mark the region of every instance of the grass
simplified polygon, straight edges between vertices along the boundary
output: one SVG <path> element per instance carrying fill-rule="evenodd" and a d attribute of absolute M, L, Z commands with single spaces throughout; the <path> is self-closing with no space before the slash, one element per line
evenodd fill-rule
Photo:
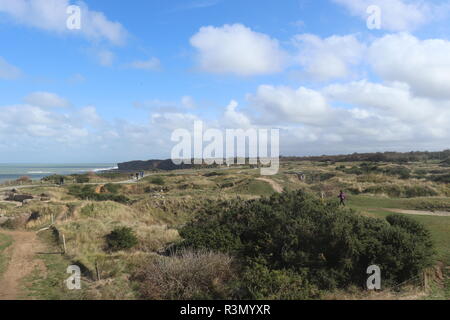
<path fill-rule="evenodd" d="M 42 254 L 39 258 L 44 262 L 46 270 L 44 271 L 38 267 L 29 275 L 22 280 L 23 284 L 26 289 L 26 293 L 24 298 L 34 300 L 78 300 L 86 298 L 86 294 L 83 287 L 86 287 L 86 282 L 82 281 L 82 290 L 74 290 L 72 291 L 66 288 L 64 281 L 71 275 L 65 272 L 69 266 L 73 264 L 69 259 L 58 253 L 61 249 L 53 243 L 52 237 L 50 232 L 41 233 L 40 239 L 46 243 L 50 254 Z"/>
<path fill-rule="evenodd" d="M 12 238 L 9 236 L 5 234 L 0 233 L 0 278 L 5 271 L 8 264 L 9 258 L 9 256 L 6 250 L 12 243 Z"/>
<path fill-rule="evenodd" d="M 408 217 L 417 221 L 427 227 L 430 232 L 434 242 L 437 253 L 436 258 L 436 262 L 442 262 L 444 266 L 443 272 L 445 277 L 444 282 L 440 284 L 432 283 L 430 293 L 425 299 L 438 299 L 449 300 L 450 298 L 450 268 L 450 217 L 419 215 L 408 215 Z M 428 203 L 440 203 L 444 202 L 448 203 L 450 199 L 440 198 L 427 198 L 405 199 L 396 199 L 360 196 L 352 196 L 349 202 L 349 206 L 359 211 L 363 214 L 379 218 L 384 218 L 395 213 L 382 208 L 409 209 L 413 209 L 422 204 L 424 200 Z"/>
<path fill-rule="evenodd" d="M 232 191 L 238 194 L 243 194 L 261 196 L 268 196 L 272 195 L 275 191 L 274 190 L 270 184 L 264 181 L 251 180 L 246 182 L 245 182 L 238 186 L 232 189 Z"/>
<path fill-rule="evenodd" d="M 103 186 L 113 195 L 124 195 L 130 199 L 129 204 L 110 201 L 91 201 L 79 199 L 69 194 L 67 187 L 34 186 L 23 191 L 38 196 L 44 193 L 50 196 L 51 202 L 33 202 L 18 208 L 8 203 L 0 203 L 0 213 L 12 216 L 36 211 L 40 213 L 40 219 L 26 224 L 27 230 L 36 230 L 49 224 L 52 214 L 55 218 L 57 230 L 65 235 L 68 250 L 66 255 L 41 255 L 47 270 L 45 274 L 37 268 L 25 281 L 30 283 L 28 292 L 31 299 L 133 299 L 136 295 L 128 280 L 131 268 L 180 240 L 177 229 L 192 219 L 206 201 L 233 199 L 238 196 L 242 199 L 251 199 L 271 195 L 275 192 L 269 183 L 257 179 L 261 177 L 258 170 L 240 167 L 227 169 L 181 170 L 167 173 L 163 172 L 153 173 L 136 183 Z M 279 173 L 269 178 L 289 190 L 304 189 L 318 196 L 323 192 L 325 197 L 336 200 L 340 189 L 348 194 L 348 206 L 365 215 L 382 218 L 393 213 L 386 209 L 450 211 L 450 187 L 446 184 L 417 179 L 402 180 L 395 176 L 389 176 L 381 173 L 360 175 L 347 173 L 335 168 L 343 164 L 348 169 L 361 164 L 351 163 L 321 164 L 309 161 L 283 163 Z M 450 217 L 410 215 L 410 217 L 424 224 L 431 231 L 438 253 L 436 259 L 450 267 Z M 395 198 L 382 195 L 361 194 L 353 196 L 352 189 L 360 192 L 386 183 L 403 187 L 413 186 L 430 187 L 439 194 L 435 197 Z M 122 226 L 133 228 L 139 241 L 136 248 L 115 253 L 105 251 L 105 235 L 115 228 Z M 84 277 L 83 290 L 79 292 L 68 291 L 62 283 L 70 275 L 66 273 L 67 267 L 75 262 L 80 263 L 90 271 L 91 277 Z M 0 234 L 0 274 L 7 261 L 6 250 L 12 239 Z M 431 162 L 405 164 L 413 172 L 417 169 L 428 171 L 440 169 L 450 171 Z M 429 297 L 450 299 L 450 281 L 448 277 L 446 286 L 434 288 Z M 129 175 L 115 174 L 90 177 L 91 181 L 105 182 L 127 180 Z M 47 231 L 41 234 L 51 250 L 61 251 Z M 100 269 L 101 281 L 92 278 L 97 263 Z M 304 172 L 307 176 L 307 181 L 299 181 L 296 172 Z M 391 164 L 379 164 L 383 168 Z"/>

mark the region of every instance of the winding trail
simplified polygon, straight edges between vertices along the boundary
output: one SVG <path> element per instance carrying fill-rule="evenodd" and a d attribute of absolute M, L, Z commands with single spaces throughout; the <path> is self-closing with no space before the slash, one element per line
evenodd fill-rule
<path fill-rule="evenodd" d="M 269 183 L 276 192 L 281 193 L 283 192 L 283 187 L 278 183 L 271 179 L 267 178 L 259 178 L 255 180 L 263 181 Z"/>
<path fill-rule="evenodd" d="M 436 212 L 428 211 L 414 210 L 396 209 L 384 209 L 391 212 L 398 213 L 413 215 L 420 215 L 435 216 L 439 216 L 450 217 L 450 212 L 442 211 L 434 211 Z"/>
<path fill-rule="evenodd" d="M 18 231 L 9 231 L 1 230 L 0 233 L 8 235 L 12 237 L 13 241 L 12 245 L 7 250 L 11 257 L 6 270 L 0 278 L 0 300 L 15 300 L 20 299 L 22 291 L 22 285 L 21 280 L 32 272 L 36 267 L 45 268 L 43 261 L 38 259 L 35 255 L 39 252 L 45 250 L 44 246 L 38 239 L 34 232 Z"/>

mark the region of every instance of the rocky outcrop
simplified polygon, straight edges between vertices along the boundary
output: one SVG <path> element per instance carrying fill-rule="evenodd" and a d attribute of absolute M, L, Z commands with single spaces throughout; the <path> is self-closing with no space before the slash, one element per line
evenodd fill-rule
<path fill-rule="evenodd" d="M 28 200 L 31 200 L 35 198 L 31 195 L 23 194 L 10 193 L 5 200 L 8 201 L 22 202 L 22 203 Z"/>

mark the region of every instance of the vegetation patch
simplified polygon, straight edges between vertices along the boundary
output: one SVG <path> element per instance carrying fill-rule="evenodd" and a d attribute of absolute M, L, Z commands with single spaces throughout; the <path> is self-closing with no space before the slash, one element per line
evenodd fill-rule
<path fill-rule="evenodd" d="M 113 201 L 125 204 L 128 204 L 130 201 L 130 199 L 124 195 L 120 194 L 115 194 L 110 191 L 106 193 L 96 193 L 93 186 L 89 185 L 79 186 L 69 186 L 69 194 L 83 200 L 102 201 Z M 114 189 L 110 186 L 108 187 L 112 189 L 118 191 L 118 190 Z"/>
<path fill-rule="evenodd" d="M 238 259 L 244 273 L 261 272 L 277 278 L 272 283 L 279 284 L 270 290 L 273 294 L 282 296 L 283 284 L 289 282 L 285 277 L 291 277 L 297 286 L 305 288 L 299 295 L 315 297 L 317 290 L 331 290 L 352 285 L 363 287 L 367 277 L 366 270 L 369 265 L 377 264 L 383 271 L 384 284 L 397 284 L 416 276 L 425 268 L 432 264 L 434 251 L 430 233 L 419 223 L 404 216 L 395 216 L 385 220 L 363 217 L 350 210 L 342 209 L 334 202 L 325 203 L 301 191 L 297 191 L 251 201 L 234 201 L 213 204 L 205 209 L 196 220 L 181 229 L 180 234 L 185 240 L 180 246 L 195 249 L 204 249 L 231 254 Z M 242 276 L 238 291 L 244 294 L 240 298 L 261 298 L 268 290 L 263 283 L 247 283 Z"/>
<path fill-rule="evenodd" d="M 113 251 L 126 250 L 130 249 L 134 247 L 138 244 L 138 240 L 134 232 L 131 228 L 127 227 L 120 227 L 114 229 L 111 233 L 106 236 L 106 242 L 108 246 L 108 249 Z"/>
<path fill-rule="evenodd" d="M 9 236 L 5 234 L 0 233 L 0 278 L 6 269 L 9 259 L 9 257 L 6 252 L 6 250 L 12 243 L 12 238 Z"/>

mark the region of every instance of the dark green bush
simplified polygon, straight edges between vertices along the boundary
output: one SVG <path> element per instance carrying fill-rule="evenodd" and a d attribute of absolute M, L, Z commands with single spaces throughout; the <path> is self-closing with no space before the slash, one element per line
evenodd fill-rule
<path fill-rule="evenodd" d="M 206 173 L 202 176 L 207 177 L 222 176 L 226 174 L 223 172 L 219 172 L 215 171 L 213 172 Z"/>
<path fill-rule="evenodd" d="M 165 182 L 163 178 L 159 176 L 157 177 L 155 177 L 150 180 L 150 181 L 152 184 L 161 185 L 161 186 L 165 184 Z"/>
<path fill-rule="evenodd" d="M 387 175 L 396 176 L 397 176 L 402 179 L 409 179 L 411 176 L 411 170 L 408 168 L 404 166 L 396 166 L 392 167 L 385 168 L 384 171 Z"/>
<path fill-rule="evenodd" d="M 109 250 L 116 251 L 130 249 L 138 244 L 138 240 L 135 234 L 131 228 L 125 227 L 121 227 L 114 229 L 111 233 L 106 236 L 106 240 Z"/>
<path fill-rule="evenodd" d="M 104 187 L 109 193 L 116 194 L 121 190 L 122 186 L 120 184 L 116 184 L 108 183 L 110 184 L 106 184 Z"/>
<path fill-rule="evenodd" d="M 442 175 L 432 175 L 430 178 L 431 181 L 443 183 L 450 183 L 450 174 L 444 174 Z"/>
<path fill-rule="evenodd" d="M 81 184 L 82 183 L 87 183 L 91 180 L 89 180 L 89 176 L 86 174 L 84 175 L 77 175 L 75 178 L 75 180 L 76 182 Z"/>
<path fill-rule="evenodd" d="M 129 198 L 123 195 L 119 195 L 110 193 L 103 193 L 99 194 L 95 192 L 94 187 L 90 185 L 78 186 L 69 186 L 69 194 L 83 200 L 100 201 L 114 201 L 119 203 L 128 204 L 130 200 Z"/>
<path fill-rule="evenodd" d="M 250 297 L 259 300 L 263 299 L 276 300 L 304 300 L 320 297 L 320 291 L 314 286 L 309 284 L 306 279 L 306 275 L 301 274 L 288 269 L 282 270 L 272 270 L 265 266 L 260 264 L 254 264 L 245 268 L 242 273 L 237 285 L 241 292 L 240 298 L 244 299 Z"/>
<path fill-rule="evenodd" d="M 432 250 L 430 236 L 424 232 L 418 236 L 413 233 L 415 224 L 400 223 L 391 219 L 391 224 L 384 220 L 364 217 L 352 211 L 340 208 L 336 202 L 325 203 L 301 191 L 295 191 L 256 200 L 213 203 L 204 209 L 196 219 L 181 229 L 180 234 L 185 239 L 181 246 L 199 249 L 209 249 L 234 255 L 247 270 L 257 265 L 268 269 L 266 273 L 278 283 L 285 277 L 274 271 L 294 273 L 309 286 L 303 294 L 308 294 L 310 288 L 328 289 L 343 288 L 353 285 L 363 286 L 367 280 L 366 267 L 375 264 L 382 269 L 384 283 L 399 283 L 409 279 L 431 263 Z M 250 282 L 251 287 L 260 289 L 255 291 L 247 290 L 248 298 L 259 298 L 271 290 Z M 241 289 L 247 285 L 240 283 Z"/>

